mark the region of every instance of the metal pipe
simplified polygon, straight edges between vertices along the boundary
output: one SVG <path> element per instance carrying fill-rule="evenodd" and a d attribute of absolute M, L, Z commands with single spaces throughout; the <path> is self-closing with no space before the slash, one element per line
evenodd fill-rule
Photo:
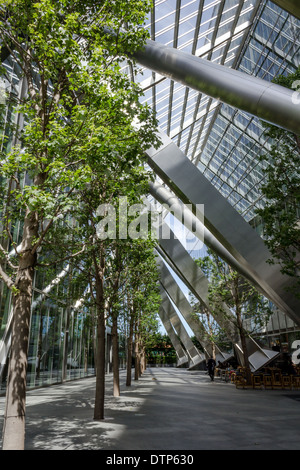
<path fill-rule="evenodd" d="M 243 110 L 263 120 L 300 135 L 300 106 L 294 98 L 294 91 L 284 87 L 227 67 L 219 65 L 179 50 L 148 40 L 144 48 L 134 53 L 134 58 L 142 65 L 148 68 L 209 96 L 238 109 Z"/>

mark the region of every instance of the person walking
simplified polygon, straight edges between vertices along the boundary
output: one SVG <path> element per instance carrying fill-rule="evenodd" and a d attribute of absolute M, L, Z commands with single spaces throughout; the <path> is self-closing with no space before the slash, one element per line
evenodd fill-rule
<path fill-rule="evenodd" d="M 208 361 L 207 363 L 208 373 L 211 379 L 211 381 L 214 381 L 214 375 L 216 364 L 215 360 L 211 357 Z"/>

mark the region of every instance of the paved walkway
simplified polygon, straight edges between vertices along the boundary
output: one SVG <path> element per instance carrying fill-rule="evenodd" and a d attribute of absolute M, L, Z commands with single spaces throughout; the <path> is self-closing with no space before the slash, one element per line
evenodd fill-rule
<path fill-rule="evenodd" d="M 122 395 L 118 399 L 112 396 L 112 377 L 110 373 L 107 378 L 106 417 L 104 421 L 97 422 L 93 420 L 93 411 L 95 382 L 94 378 L 84 379 L 55 386 L 29 391 L 27 397 L 26 450 L 174 450 L 240 450 L 300 450 L 300 391 L 276 390 L 248 390 L 236 389 L 234 385 L 217 380 L 212 383 L 204 372 L 169 368 L 153 368 L 147 370 L 138 382 L 133 381 L 132 387 L 125 387 L 125 371 L 121 372 Z M 0 430 L 2 430 L 4 403 L 4 397 L 0 397 Z"/>

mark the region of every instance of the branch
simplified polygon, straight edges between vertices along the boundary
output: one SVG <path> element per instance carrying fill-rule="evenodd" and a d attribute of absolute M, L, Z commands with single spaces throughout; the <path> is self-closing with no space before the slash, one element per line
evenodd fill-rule
<path fill-rule="evenodd" d="M 3 269 L 1 265 L 0 266 L 0 277 L 11 291 L 13 287 L 15 287 L 14 283 L 11 279 L 6 273 Z"/>
<path fill-rule="evenodd" d="M 25 71 L 25 70 L 22 63 L 18 58 L 16 55 L 13 51 L 13 50 L 9 45 L 9 44 L 5 39 L 5 35 L 8 33 L 2 31 L 2 28 L 0 28 L 0 35 L 2 40 L 5 45 L 5 46 L 9 51 L 10 55 L 14 58 L 16 62 L 20 67 L 23 71 L 24 73 Z M 13 40 L 14 43 L 17 41 Z"/>
<path fill-rule="evenodd" d="M 37 263 L 37 266 L 44 267 L 50 267 L 61 262 L 74 258 L 78 256 L 85 251 L 86 246 L 84 245 L 82 249 L 76 253 L 67 256 L 61 259 L 55 261 L 51 263 Z"/>
<path fill-rule="evenodd" d="M 10 201 L 12 182 L 12 177 L 9 182 L 8 189 L 7 201 L 5 215 L 4 214 L 5 222 L 5 229 L 11 242 L 14 249 L 17 255 L 19 255 L 17 248 L 17 245 L 14 240 L 12 236 L 11 232 L 9 228 L 9 224 L 8 219 L 9 221 L 9 216 L 8 214 Z"/>
<path fill-rule="evenodd" d="M 40 236 L 38 241 L 34 246 L 31 252 L 33 254 L 34 254 L 42 243 L 48 231 L 51 227 L 52 226 L 54 221 L 54 217 L 56 217 L 59 212 L 61 208 L 62 204 L 60 204 L 57 208 L 53 217 L 49 222 L 46 228 L 45 228 Z M 74 187 L 70 189 L 71 190 L 67 193 L 66 197 L 69 197 L 72 192 L 74 191 L 75 187 Z"/>
<path fill-rule="evenodd" d="M 3 254 L 6 260 L 6 261 L 11 268 L 14 269 L 18 269 L 18 267 L 12 264 L 9 258 L 9 256 L 7 252 L 2 245 L 1 243 L 0 246 L 0 250 Z"/>

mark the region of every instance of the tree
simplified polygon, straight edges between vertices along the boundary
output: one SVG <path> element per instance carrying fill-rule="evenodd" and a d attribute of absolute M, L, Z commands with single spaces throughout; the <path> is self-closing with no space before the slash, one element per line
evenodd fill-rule
<path fill-rule="evenodd" d="M 255 210 L 262 220 L 265 242 L 271 253 L 272 257 L 269 261 L 270 263 L 279 262 L 283 273 L 291 277 L 292 281 L 291 291 L 299 298 L 300 278 L 299 274 L 300 232 L 299 217 L 300 211 L 300 172 L 299 168 L 300 140 L 300 130 L 298 135 L 265 123 L 265 136 L 271 140 L 271 147 L 269 152 L 262 155 L 259 159 L 268 165 L 264 168 L 265 181 L 261 188 L 264 199 L 264 208 Z M 300 80 L 300 67 L 296 72 L 287 76 L 280 76 L 273 81 L 288 88 L 299 88 Z M 295 106 L 299 106 L 299 93 L 295 91 Z"/>
<path fill-rule="evenodd" d="M 138 380 L 145 367 L 146 357 L 146 348 L 153 342 L 153 335 L 157 334 L 158 326 L 158 311 L 160 303 L 160 297 L 157 284 L 159 277 L 154 252 L 155 240 L 152 240 L 150 234 L 147 239 L 134 240 L 134 248 L 130 253 L 130 257 L 128 260 L 128 283 L 126 291 L 126 295 L 128 300 L 129 326 L 127 364 L 127 376 L 126 385 L 131 386 L 131 373 L 133 350 L 133 342 L 135 346 L 135 380 Z"/>
<path fill-rule="evenodd" d="M 211 356 L 216 360 L 216 345 L 219 339 L 219 335 L 221 330 L 220 326 L 216 323 L 208 308 L 204 305 L 199 303 L 196 299 L 192 293 L 190 293 L 190 302 L 193 308 L 193 315 L 197 321 L 199 318 L 203 327 L 203 332 L 204 336 L 203 339 L 210 345 L 211 349 Z M 200 352 L 203 349 L 198 340 L 194 336 L 192 339 L 196 347 L 200 348 Z M 203 265 L 202 267 L 205 271 L 205 275 L 211 274 L 208 265 Z M 200 263 L 198 259 L 198 264 Z M 197 347 L 196 340 L 198 344 Z"/>
<path fill-rule="evenodd" d="M 149 362 L 165 362 L 171 364 L 175 364 L 177 359 L 176 352 L 168 335 L 159 332 L 153 335 L 151 343 L 147 346 L 146 350 L 146 354 Z M 196 338 L 191 338 L 195 345 L 198 347 L 199 344 Z"/>
<path fill-rule="evenodd" d="M 151 4 L 146 0 L 121 1 L 73 1 L 43 0 L 37 3 L 26 0 L 5 0 L 1 6 L 0 29 L 1 44 L 8 52 L 19 67 L 26 92 L 18 101 L 7 103 L 24 116 L 25 127 L 13 129 L 14 137 L 10 151 L 1 154 L 0 171 L 6 196 L 0 208 L 3 216 L 0 251 L 0 276 L 13 294 L 13 326 L 3 438 L 3 449 L 24 449 L 24 441 L 27 354 L 33 280 L 39 254 L 45 242 L 61 223 L 61 218 L 66 222 L 72 211 L 80 209 L 80 201 L 74 196 L 90 184 L 93 168 L 100 157 L 102 167 L 110 168 L 104 155 L 112 156 L 117 123 L 120 131 L 126 115 L 128 121 L 138 115 L 141 123 L 145 117 L 145 127 L 141 126 L 138 134 L 144 145 L 150 144 L 153 134 L 146 135 L 146 128 L 149 123 L 149 111 L 138 109 L 138 90 L 120 71 L 121 62 L 144 43 L 147 33 L 141 26 Z M 21 244 L 16 243 L 13 232 L 14 225 L 20 218 L 23 229 Z M 128 124 L 119 140 L 131 138 L 133 129 Z M 130 166 L 129 155 L 125 152 L 123 166 Z M 12 260 L 9 256 L 9 249 L 14 249 L 16 257 Z M 114 131 L 110 134 L 111 122 L 115 124 Z M 116 33 L 112 36 L 108 30 L 112 30 Z M 124 25 L 129 25 L 128 30 L 124 30 Z M 80 252 L 86 248 L 81 244 Z"/>
<path fill-rule="evenodd" d="M 148 232 L 136 232 L 137 240 L 131 238 L 130 233 L 131 226 L 135 220 L 129 209 L 137 203 L 142 207 L 141 198 L 148 190 L 150 175 L 143 165 L 145 158 L 144 150 L 148 142 L 155 141 L 154 123 L 149 113 L 144 110 L 143 106 L 136 104 L 136 116 L 141 122 L 138 132 L 132 129 L 132 116 L 126 113 L 120 127 L 120 121 L 122 114 L 122 107 L 116 114 L 116 126 L 110 123 L 110 139 L 107 143 L 104 150 L 97 148 L 87 154 L 92 172 L 92 177 L 88 186 L 78 192 L 78 197 L 81 211 L 76 216 L 78 223 L 76 237 L 78 250 L 83 240 L 86 240 L 86 248 L 82 258 L 81 268 L 89 283 L 91 296 L 96 312 L 97 326 L 96 396 L 95 400 L 94 419 L 104 419 L 105 367 L 105 326 L 107 321 L 111 321 L 112 326 L 113 346 L 114 395 L 118 396 L 120 392 L 118 374 L 118 317 L 122 302 L 123 291 L 132 290 L 132 296 L 136 296 L 134 289 L 138 290 L 140 282 L 130 286 L 133 282 L 131 274 L 132 258 L 135 251 L 139 250 L 139 257 L 147 260 L 153 251 L 153 241 L 151 245 L 152 251 L 147 250 L 148 240 L 139 240 L 138 236 L 147 237 Z M 123 217 L 127 209 L 122 205 L 124 197 L 128 206 L 128 216 Z M 142 138 L 147 127 L 147 138 Z M 100 157 L 93 161 L 96 154 Z M 103 158 L 98 154 L 103 152 Z M 99 217 L 105 217 L 99 221 Z"/>
<path fill-rule="evenodd" d="M 116 241 L 117 249 L 113 258 L 110 268 L 115 267 L 110 271 L 116 275 L 108 275 L 109 283 L 111 286 L 111 294 L 108 294 L 108 310 L 110 314 L 109 320 L 112 326 L 113 350 L 113 366 L 114 396 L 120 396 L 119 365 L 119 352 L 118 343 L 119 321 L 121 315 L 127 310 L 127 318 L 129 325 L 129 331 L 128 368 L 127 387 L 131 384 L 132 347 L 134 336 L 136 345 L 142 345 L 142 355 L 146 344 L 150 341 L 154 331 L 157 331 L 157 315 L 158 305 L 160 297 L 157 294 L 157 282 L 158 276 L 154 252 L 154 241 L 152 241 L 149 233 L 143 233 L 143 239 L 136 239 L 120 240 Z M 140 356 L 141 352 L 137 349 L 137 353 L 136 358 Z M 146 338 L 143 338 L 143 332 Z"/>
<path fill-rule="evenodd" d="M 247 331 L 244 327 L 243 320 L 250 317 L 255 326 L 259 325 L 263 326 L 267 321 L 272 312 L 269 306 L 269 302 L 241 275 L 210 250 L 208 250 L 208 256 L 196 261 L 208 278 L 209 280 L 209 287 L 208 298 L 212 305 L 218 308 L 218 311 L 228 317 L 223 305 L 226 305 L 235 315 L 235 325 L 238 330 L 244 355 L 244 363 L 246 370 L 248 384 L 251 383 L 251 371 L 248 357 L 247 338 L 251 332 Z"/>

